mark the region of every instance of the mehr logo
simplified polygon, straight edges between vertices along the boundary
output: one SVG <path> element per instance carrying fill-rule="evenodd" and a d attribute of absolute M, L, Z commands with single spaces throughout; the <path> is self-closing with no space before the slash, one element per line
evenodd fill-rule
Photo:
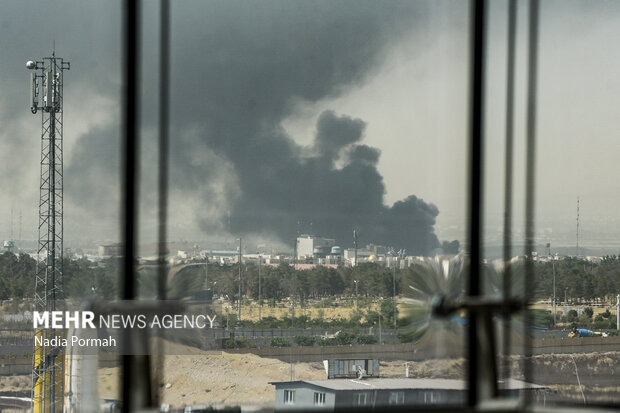
<path fill-rule="evenodd" d="M 33 311 L 33 327 L 36 328 L 40 327 L 47 328 L 55 328 L 61 329 L 62 328 L 95 328 L 94 322 L 95 314 L 91 311 L 44 311 L 45 312 Z"/>

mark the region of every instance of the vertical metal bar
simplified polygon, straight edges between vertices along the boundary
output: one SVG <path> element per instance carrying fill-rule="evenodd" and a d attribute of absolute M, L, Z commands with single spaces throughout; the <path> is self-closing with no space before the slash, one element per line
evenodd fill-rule
<path fill-rule="evenodd" d="M 508 5 L 507 59 L 506 95 L 505 144 L 505 171 L 504 194 L 504 222 L 503 245 L 503 292 L 504 300 L 509 300 L 512 294 L 511 290 L 512 276 L 510 262 L 512 254 L 512 208 L 513 156 L 514 102 L 514 80 L 516 20 L 517 0 L 509 0 Z M 510 313 L 504 313 L 503 342 L 504 357 L 502 378 L 508 379 L 510 374 L 508 357 L 510 353 L 510 345 L 511 317 Z"/>
<path fill-rule="evenodd" d="M 533 285 L 534 277 L 534 264 L 532 255 L 535 241 L 534 216 L 535 195 L 536 115 L 537 69 L 538 41 L 538 20 L 539 4 L 538 0 L 530 0 L 529 19 L 528 58 L 528 80 L 526 126 L 526 159 L 525 214 L 525 250 L 526 260 L 524 281 L 525 285 L 524 304 L 530 304 L 532 290 L 526 287 Z M 524 377 L 527 382 L 532 382 L 532 373 L 533 367 L 531 361 L 527 356 L 531 348 L 531 337 L 529 333 L 529 328 L 532 323 L 532 314 L 526 307 L 525 312 L 524 356 L 526 357 L 524 365 Z M 529 392 L 525 393 L 529 396 L 525 399 L 528 404 L 532 401 Z"/>
<path fill-rule="evenodd" d="M 138 105 L 139 86 L 138 82 L 139 62 L 139 0 L 125 0 L 124 29 L 124 84 L 123 137 L 122 148 L 123 164 L 122 223 L 121 230 L 123 238 L 123 262 L 121 276 L 121 294 L 123 299 L 130 300 L 135 298 L 136 293 L 135 289 L 134 262 L 136 242 L 138 185 L 138 146 L 139 142 L 138 135 L 139 110 Z"/>
<path fill-rule="evenodd" d="M 157 281 L 157 299 L 166 300 L 167 274 L 167 245 L 168 182 L 169 164 L 169 85 L 170 77 L 169 72 L 170 22 L 170 0 L 160 0 L 160 29 L 159 92 L 159 108 L 158 189 L 158 258 Z M 164 361 L 163 357 L 164 344 L 158 339 L 156 346 L 156 353 L 152 359 L 153 363 L 151 387 L 151 406 L 160 406 L 160 398 L 159 385 L 162 381 L 164 373 Z M 206 267 L 205 267 L 205 285 L 207 282 Z M 157 330 L 156 334 L 161 337 L 161 331 Z"/>
<path fill-rule="evenodd" d="M 169 0 L 161 0 L 160 19 L 160 76 L 159 99 L 159 160 L 158 193 L 159 197 L 158 201 L 158 243 L 159 247 L 158 252 L 159 263 L 158 274 L 158 299 L 166 300 L 166 244 L 167 234 L 168 180 L 169 164 L 168 160 L 169 144 L 169 86 L 170 76 L 169 72 L 170 22 L 170 4 Z"/>
<path fill-rule="evenodd" d="M 120 284 L 121 298 L 125 300 L 131 300 L 135 298 L 135 284 L 134 263 L 136 240 L 138 185 L 138 123 L 139 111 L 138 104 L 139 88 L 138 79 L 140 67 L 139 24 L 139 0 L 125 0 L 123 13 L 124 63 L 123 74 L 124 78 L 123 93 L 123 139 L 121 148 L 123 159 L 122 225 L 121 230 L 123 238 L 123 259 Z M 122 360 L 122 406 L 123 412 L 131 412 L 136 402 L 132 386 L 137 375 L 134 357 L 130 355 L 130 338 L 127 331 L 122 340 L 123 351 Z"/>
<path fill-rule="evenodd" d="M 470 146 L 469 207 L 469 242 L 470 268 L 468 293 L 471 297 L 480 295 L 482 246 L 481 227 L 483 199 L 482 184 L 483 148 L 482 130 L 483 126 L 484 72 L 484 26 L 485 0 L 473 0 L 471 4 L 472 29 L 470 51 L 471 55 L 470 114 Z M 479 353 L 477 335 L 477 314 L 472 311 L 469 315 L 468 346 L 469 357 L 468 372 L 468 402 L 470 406 L 475 406 L 478 401 L 479 386 L 478 382 L 479 368 Z"/>

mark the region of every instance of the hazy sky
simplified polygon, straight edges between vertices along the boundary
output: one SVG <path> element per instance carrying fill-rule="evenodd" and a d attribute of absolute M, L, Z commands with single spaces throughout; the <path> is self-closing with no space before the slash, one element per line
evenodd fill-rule
<path fill-rule="evenodd" d="M 435 218 L 438 240 L 462 238 L 466 206 L 468 31 L 467 3 L 462 1 L 388 2 L 214 2 L 173 2 L 172 25 L 172 110 L 171 239 L 199 239 L 249 230 L 283 240 L 299 230 L 348 234 L 350 225 L 363 227 L 367 235 L 386 242 L 405 217 L 423 230 L 416 236 L 428 245 L 428 227 Z M 30 114 L 28 106 L 29 75 L 24 61 L 49 55 L 55 39 L 57 54 L 71 61 L 71 70 L 65 74 L 65 228 L 66 240 L 113 240 L 118 234 L 119 187 L 120 43 L 119 3 L 107 1 L 5 1 L 0 6 L 0 86 L 0 123 L 2 213 L 0 235 L 9 239 L 11 210 L 17 239 L 19 210 L 23 216 L 23 239 L 35 239 L 39 180 L 40 116 Z M 612 51 L 620 39 L 620 3 L 611 1 L 546 1 L 542 4 L 538 108 L 537 225 L 542 242 L 567 243 L 574 232 L 577 196 L 581 199 L 582 243 L 588 244 L 605 235 L 611 238 L 618 234 L 620 193 L 616 185 L 619 124 L 617 112 L 620 83 L 620 56 Z M 502 224 L 506 50 L 506 2 L 491 2 L 487 70 L 486 230 L 490 240 Z M 157 95 L 157 2 L 146 2 L 144 44 L 143 210 L 143 240 L 153 236 Z M 520 3 L 516 90 L 515 225 L 522 225 L 525 67 L 526 3 Z M 286 222 L 283 228 L 271 229 L 278 220 Z"/>

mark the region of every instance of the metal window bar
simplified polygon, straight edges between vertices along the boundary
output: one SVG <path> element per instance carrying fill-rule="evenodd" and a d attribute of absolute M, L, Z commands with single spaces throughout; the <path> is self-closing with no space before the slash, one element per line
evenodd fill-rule
<path fill-rule="evenodd" d="M 135 263 L 136 241 L 138 214 L 137 203 L 138 199 L 138 179 L 139 167 L 138 163 L 139 133 L 139 75 L 141 58 L 140 35 L 140 0 L 125 0 L 123 14 L 123 76 L 124 80 L 123 97 L 123 138 L 121 146 L 123 161 L 122 200 L 122 214 L 121 231 L 123 239 L 123 259 L 120 277 L 121 300 L 133 300 L 136 296 Z M 123 349 L 121 386 L 122 412 L 131 412 L 147 406 L 151 403 L 150 389 L 151 385 L 149 363 L 145 356 L 132 356 L 129 350 L 131 343 L 130 333 L 126 330 L 123 335 L 121 344 Z"/>
<path fill-rule="evenodd" d="M 513 191 L 512 187 L 513 179 L 513 154 L 514 110 L 515 48 L 517 0 L 509 0 L 508 7 L 507 56 L 506 97 L 505 144 L 504 209 L 503 246 L 503 297 L 509 300 L 512 296 L 511 288 L 512 278 L 512 270 L 510 264 L 512 253 L 512 197 Z M 510 375 L 509 364 L 511 325 L 511 314 L 505 311 L 503 327 L 503 370 L 502 377 L 507 380 Z"/>
<path fill-rule="evenodd" d="M 168 185 L 169 161 L 168 157 L 169 145 L 169 79 L 170 75 L 169 64 L 170 22 L 170 0 L 160 0 L 160 23 L 159 98 L 159 117 L 158 200 L 158 257 L 157 280 L 157 300 L 166 300 L 167 266 L 166 258 L 168 196 Z M 151 389 L 152 406 L 157 406 L 161 403 L 158 383 L 162 382 L 164 371 L 163 341 L 158 340 L 156 344 L 158 348 L 153 359 L 153 379 Z M 155 333 L 161 338 L 161 330 Z"/>
<path fill-rule="evenodd" d="M 481 291 L 480 286 L 483 255 L 481 233 L 482 226 L 483 188 L 482 176 L 483 158 L 484 85 L 485 41 L 485 16 L 486 0 L 475 0 L 471 4 L 472 23 L 471 27 L 470 64 L 470 126 L 469 191 L 469 218 L 468 237 L 470 261 L 470 270 L 468 286 L 468 297 L 478 297 Z M 491 343 L 483 343 L 478 336 L 487 327 L 479 324 L 481 320 L 479 311 L 469 311 L 469 329 L 467 334 L 468 356 L 468 404 L 473 407 L 477 405 L 482 395 L 492 397 L 497 394 L 497 386 L 495 380 L 481 380 L 490 378 L 481 375 L 486 371 L 494 375 L 494 366 L 484 362 L 484 354 L 495 354 L 486 352 L 494 349 Z M 491 348 L 486 348 L 484 353 L 480 345 L 491 344 Z M 493 341 L 493 336 L 489 333 L 488 340 Z"/>
<path fill-rule="evenodd" d="M 524 282 L 527 287 L 533 285 L 534 279 L 534 270 L 533 253 L 535 242 L 534 214 L 535 196 L 535 173 L 536 151 L 536 98 L 537 88 L 538 22 L 539 0 L 530 0 L 529 9 L 529 19 L 527 93 L 526 136 L 526 168 L 525 199 L 525 253 L 526 257 Z M 524 377 L 527 382 L 532 382 L 533 364 L 531 358 L 528 358 L 528 351 L 532 346 L 530 334 L 524 334 Z M 532 325 L 533 317 L 527 306 L 533 297 L 532 289 L 525 288 L 524 297 L 524 318 L 526 327 Z M 531 396 L 527 391 L 526 404 L 532 404 Z"/>

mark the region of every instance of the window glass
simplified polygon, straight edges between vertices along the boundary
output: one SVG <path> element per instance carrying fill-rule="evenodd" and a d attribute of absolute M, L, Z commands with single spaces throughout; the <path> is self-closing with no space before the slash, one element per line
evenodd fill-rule
<path fill-rule="evenodd" d="M 221 308 L 219 326 L 213 332 L 226 360 L 243 351 L 256 356 L 251 363 L 275 363 L 262 371 L 261 397 L 249 398 L 237 387 L 235 402 L 277 407 L 272 382 L 325 380 L 328 374 L 336 380 L 425 378 L 465 379 L 463 315 L 447 320 L 435 318 L 429 310 L 432 297 L 445 291 L 460 296 L 464 277 L 457 263 L 443 270 L 463 250 L 465 231 L 469 6 L 459 1 L 333 2 L 307 2 L 265 1 L 257 8 L 242 2 L 193 1 L 172 4 L 171 119 L 169 244 L 174 267 L 184 268 L 168 279 L 171 297 L 193 299 L 197 291 L 206 291 Z M 219 402 L 225 392 L 213 390 L 202 397 L 203 402 Z M 157 164 L 145 162 L 145 179 L 153 180 Z M 314 390 L 309 386 L 303 404 L 313 406 Z M 320 347 L 328 368 L 314 356 Z M 381 404 L 388 405 L 389 389 L 381 394 Z M 231 373 L 230 380 L 241 380 Z"/>
<path fill-rule="evenodd" d="M 117 297 L 120 262 L 120 176 L 121 86 L 120 54 L 121 32 L 119 2 L 67 2 L 62 4 L 50 4 L 34 1 L 8 1 L 3 4 L 0 19 L 0 35 L 4 40 L 0 52 L 0 59 L 5 63 L 0 81 L 1 171 L 5 178 L 0 184 L 3 205 L 0 232 L 3 247 L 0 253 L 0 366 L 0 397 L 21 398 L 16 407 L 30 410 L 29 401 L 33 395 L 37 409 L 48 408 L 52 400 L 67 410 L 79 410 L 87 405 L 99 405 L 98 398 L 108 399 L 111 406 L 118 403 L 118 363 L 111 353 L 100 363 L 106 370 L 98 370 L 96 357 L 82 365 L 80 374 L 72 376 L 69 366 L 78 356 L 63 346 L 60 338 L 70 339 L 76 336 L 63 329 L 33 328 L 33 311 L 80 310 L 94 300 L 112 300 Z M 87 385 L 90 390 L 91 397 L 86 401 L 75 395 L 76 388 Z M 37 344 L 36 338 L 59 338 L 60 346 Z"/>
<path fill-rule="evenodd" d="M 354 401 L 355 401 L 354 405 L 359 406 L 364 406 L 368 404 L 369 402 L 369 393 L 365 392 L 357 392 L 354 397 Z"/>
<path fill-rule="evenodd" d="M 396 392 L 390 392 L 388 402 L 389 405 L 403 405 L 404 403 L 404 393 L 403 391 L 400 391 Z"/>
<path fill-rule="evenodd" d="M 321 392 L 315 392 L 314 395 L 314 405 L 324 405 L 325 403 L 325 393 Z"/>
<path fill-rule="evenodd" d="M 533 345 L 532 374 L 535 382 L 546 388 L 537 391 L 536 400 L 541 403 L 618 404 L 620 397 L 615 386 L 618 325 L 617 321 L 619 288 L 617 275 L 618 265 L 617 224 L 617 192 L 609 190 L 617 183 L 617 164 L 611 159 L 619 143 L 616 138 L 620 125 L 612 110 L 620 85 L 616 74 L 620 69 L 620 58 L 608 52 L 608 45 L 620 40 L 620 4 L 607 1 L 591 9 L 586 2 L 571 2 L 566 9 L 560 1 L 541 3 L 540 20 L 540 57 L 539 128 L 536 196 L 541 200 L 537 203 L 535 287 L 533 310 L 537 328 L 532 331 Z M 576 36 L 576 32 L 587 29 L 584 36 Z M 555 346 L 552 354 L 546 349 Z M 595 149 L 608 148 L 612 151 Z"/>
<path fill-rule="evenodd" d="M 515 397 L 526 395 L 538 403 L 611 404 L 619 401 L 614 385 L 616 346 L 617 285 L 612 274 L 616 274 L 618 247 L 615 241 L 617 192 L 611 191 L 617 172 L 611 158 L 617 145 L 618 121 L 612 110 L 619 85 L 616 74 L 620 66 L 620 59 L 607 52 L 607 45 L 619 39 L 620 8 L 613 2 L 592 3 L 581 1 L 540 1 L 536 106 L 535 235 L 533 262 L 533 283 L 525 286 L 524 265 L 525 221 L 525 119 L 527 76 L 528 11 L 524 4 L 518 4 L 515 72 L 514 149 L 510 155 L 514 161 L 512 192 L 512 230 L 510 260 L 512 296 L 518 298 L 531 293 L 530 321 L 521 313 L 513 316 L 509 328 L 507 357 L 500 361 L 500 389 L 504 395 Z M 490 2 L 487 83 L 485 190 L 485 256 L 488 262 L 485 292 L 498 297 L 502 290 L 503 264 L 505 134 L 506 106 L 507 12 L 506 3 Z M 500 353 L 504 353 L 505 327 L 503 317 L 495 317 Z M 532 348 L 524 350 L 525 337 Z"/>
<path fill-rule="evenodd" d="M 295 391 L 287 390 L 285 390 L 284 393 L 284 403 L 287 404 L 294 404 L 295 402 Z"/>

